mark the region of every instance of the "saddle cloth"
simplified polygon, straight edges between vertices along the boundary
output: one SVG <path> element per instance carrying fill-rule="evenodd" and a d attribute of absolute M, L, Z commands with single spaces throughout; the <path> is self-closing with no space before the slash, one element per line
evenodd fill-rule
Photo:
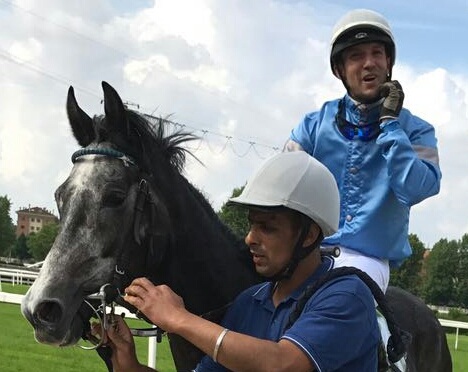
<path fill-rule="evenodd" d="M 380 330 L 386 361 L 388 368 L 386 371 L 399 372 L 406 372 L 406 361 L 405 356 L 395 363 L 391 363 L 388 359 L 386 349 L 387 351 L 387 347 L 388 341 L 391 335 L 385 317 L 376 309 L 378 325 Z M 379 363 L 380 365 L 380 360 Z"/>

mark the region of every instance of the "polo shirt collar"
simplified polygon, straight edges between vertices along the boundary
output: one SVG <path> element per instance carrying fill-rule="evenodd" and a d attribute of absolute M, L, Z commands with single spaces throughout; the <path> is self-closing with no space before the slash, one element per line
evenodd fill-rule
<path fill-rule="evenodd" d="M 328 256 L 323 256 L 321 264 L 313 274 L 302 284 L 286 298 L 281 302 L 285 302 L 290 299 L 297 300 L 307 287 L 312 284 L 328 271 L 332 269 L 334 265 L 334 261 L 332 257 Z M 275 283 L 271 282 L 265 282 L 253 295 L 253 297 L 260 302 L 264 302 L 271 299 L 271 294 L 273 287 Z"/>

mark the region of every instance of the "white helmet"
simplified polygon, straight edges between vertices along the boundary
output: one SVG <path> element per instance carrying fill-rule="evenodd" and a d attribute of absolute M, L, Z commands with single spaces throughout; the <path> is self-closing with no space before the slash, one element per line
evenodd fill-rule
<path fill-rule="evenodd" d="M 395 64 L 396 50 L 394 38 L 388 21 L 380 14 L 374 11 L 365 9 L 356 9 L 346 14 L 338 21 L 334 27 L 330 44 L 331 48 L 330 57 L 330 62 L 332 70 L 335 74 L 334 67 L 337 58 L 344 49 L 358 44 L 377 41 L 385 44 L 387 52 L 391 59 L 390 68 Z"/>
<path fill-rule="evenodd" d="M 301 213 L 312 219 L 321 229 L 324 237 L 334 234 L 338 230 L 340 201 L 337 185 L 334 177 L 328 169 L 320 162 L 303 151 L 295 151 L 293 152 L 283 152 L 276 155 L 267 160 L 248 182 L 241 194 L 237 197 L 229 199 L 229 204 L 263 208 L 283 206 Z"/>

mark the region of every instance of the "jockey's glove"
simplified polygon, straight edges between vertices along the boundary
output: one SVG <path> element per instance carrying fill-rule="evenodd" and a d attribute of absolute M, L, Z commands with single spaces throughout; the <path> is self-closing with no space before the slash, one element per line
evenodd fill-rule
<path fill-rule="evenodd" d="M 379 89 L 381 97 L 385 97 L 381 107 L 380 114 L 380 121 L 387 120 L 392 120 L 397 119 L 399 115 L 403 105 L 404 97 L 404 93 L 401 85 L 398 81 L 394 80 L 385 83 L 381 85 Z"/>

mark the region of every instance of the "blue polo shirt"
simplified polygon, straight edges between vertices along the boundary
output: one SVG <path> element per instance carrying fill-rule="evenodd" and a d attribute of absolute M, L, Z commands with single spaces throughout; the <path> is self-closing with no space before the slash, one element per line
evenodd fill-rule
<path fill-rule="evenodd" d="M 369 289 L 357 276 L 351 275 L 335 279 L 322 286 L 307 302 L 301 315 L 292 327 L 284 332 L 290 314 L 300 296 L 306 288 L 333 267 L 333 260 L 326 256 L 323 262 L 313 275 L 275 308 L 271 299 L 272 283 L 268 282 L 254 286 L 241 293 L 230 308 L 222 322 L 223 326 L 233 331 L 268 340 L 277 341 L 283 338 L 293 343 L 308 356 L 319 371 L 373 372 L 377 371 L 377 353 L 380 336 L 373 297 Z M 195 371 L 228 371 L 224 367 L 216 363 L 209 357 L 205 355 Z"/>

